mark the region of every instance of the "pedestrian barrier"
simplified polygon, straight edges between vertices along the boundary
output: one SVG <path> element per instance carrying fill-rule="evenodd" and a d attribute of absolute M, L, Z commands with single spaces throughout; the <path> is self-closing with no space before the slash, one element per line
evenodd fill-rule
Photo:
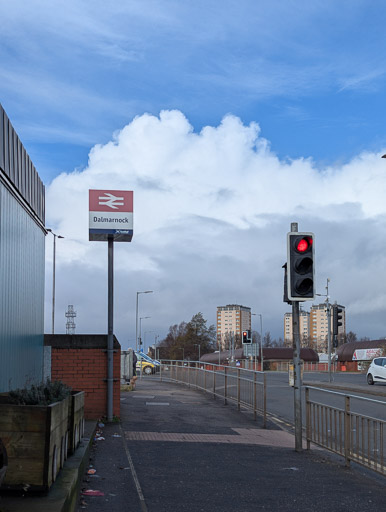
<path fill-rule="evenodd" d="M 230 401 L 236 403 L 239 411 L 242 407 L 253 411 L 255 420 L 258 414 L 261 414 L 263 418 L 263 425 L 266 429 L 266 378 L 265 373 L 231 366 L 218 365 L 214 364 L 207 365 L 197 362 L 187 362 L 174 361 L 161 361 L 159 377 L 161 381 L 164 380 L 186 384 L 190 387 L 202 390 L 213 395 L 213 398 L 222 398 L 226 404 Z"/>
<path fill-rule="evenodd" d="M 351 399 L 356 399 L 379 404 L 386 405 L 383 401 L 356 396 L 306 385 L 305 389 L 306 409 L 306 429 L 307 449 L 310 449 L 310 442 L 344 457 L 347 465 L 352 461 L 386 476 L 386 469 L 384 457 L 385 449 L 385 425 L 386 421 L 351 411 Z M 331 406 L 311 399 L 309 394 L 313 390 L 342 398 L 342 407 Z"/>

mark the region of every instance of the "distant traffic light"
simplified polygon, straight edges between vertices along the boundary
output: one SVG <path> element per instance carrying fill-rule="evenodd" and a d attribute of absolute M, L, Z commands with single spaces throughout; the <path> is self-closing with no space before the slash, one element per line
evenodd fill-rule
<path fill-rule="evenodd" d="M 242 332 L 242 343 L 245 344 L 251 344 L 252 340 L 251 336 L 251 332 L 250 330 L 246 330 Z"/>
<path fill-rule="evenodd" d="M 314 281 L 314 233 L 307 233 L 291 232 L 287 234 L 287 292 L 289 301 L 299 301 L 314 300 L 315 296 Z"/>
<path fill-rule="evenodd" d="M 343 307 L 339 305 L 335 304 L 332 306 L 333 310 L 333 335 L 337 335 L 338 333 L 338 328 L 343 325 Z"/>

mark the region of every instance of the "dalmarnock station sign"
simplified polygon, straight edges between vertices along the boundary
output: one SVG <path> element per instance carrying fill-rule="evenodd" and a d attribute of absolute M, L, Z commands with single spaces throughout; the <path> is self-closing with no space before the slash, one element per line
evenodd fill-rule
<path fill-rule="evenodd" d="M 89 241 L 106 241 L 109 239 L 120 242 L 131 242 L 133 234 L 133 191 L 101 190 L 89 190 Z"/>

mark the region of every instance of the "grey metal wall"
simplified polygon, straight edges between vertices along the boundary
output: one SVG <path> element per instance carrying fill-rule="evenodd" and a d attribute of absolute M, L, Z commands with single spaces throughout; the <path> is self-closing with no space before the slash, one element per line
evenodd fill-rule
<path fill-rule="evenodd" d="M 43 364 L 44 322 L 43 312 L 44 294 L 44 233 L 41 229 L 15 199 L 9 191 L 0 183 L 0 391 L 7 391 L 11 388 L 20 387 L 30 383 L 42 380 Z"/>
<path fill-rule="evenodd" d="M 43 376 L 44 316 L 43 317 L 44 293 L 45 230 L 44 225 L 44 187 L 30 159 L 0 104 L 0 392 L 41 381 Z"/>
<path fill-rule="evenodd" d="M 3 179 L 8 179 L 13 188 L 21 195 L 33 215 L 36 215 L 40 222 L 44 224 L 45 220 L 45 193 L 44 186 L 30 158 L 21 142 L 8 117 L 0 103 L 0 168 L 3 172 Z"/>

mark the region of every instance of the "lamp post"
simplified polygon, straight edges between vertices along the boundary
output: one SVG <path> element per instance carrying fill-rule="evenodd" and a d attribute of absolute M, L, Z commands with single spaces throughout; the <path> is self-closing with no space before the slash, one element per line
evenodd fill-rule
<path fill-rule="evenodd" d="M 143 294 L 152 293 L 154 292 L 150 290 L 146 291 L 137 291 L 136 294 L 136 351 L 138 351 L 138 298 L 139 294 Z"/>
<path fill-rule="evenodd" d="M 63 239 L 64 237 L 60 235 L 55 234 L 52 230 L 52 229 L 49 228 L 46 230 L 52 234 L 54 238 L 53 249 L 53 276 L 52 297 L 52 334 L 54 334 L 55 311 L 55 284 L 56 274 L 55 270 L 56 268 L 56 238 Z"/>

